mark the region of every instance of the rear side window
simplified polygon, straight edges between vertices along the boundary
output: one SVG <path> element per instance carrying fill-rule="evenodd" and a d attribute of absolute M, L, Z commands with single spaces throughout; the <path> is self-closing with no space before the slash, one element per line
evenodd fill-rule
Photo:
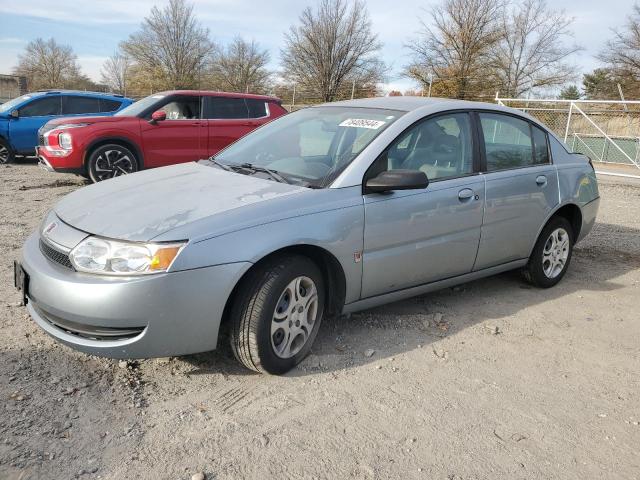
<path fill-rule="evenodd" d="M 249 114 L 249 118 L 259 118 L 266 117 L 268 114 L 266 102 L 261 100 L 253 99 L 246 99 L 246 103 L 248 110 Z"/>
<path fill-rule="evenodd" d="M 98 98 L 87 97 L 83 96 L 65 96 L 63 99 L 63 103 L 62 114 L 73 114 L 96 113 L 100 112 L 100 102 Z"/>
<path fill-rule="evenodd" d="M 546 133 L 538 127 L 532 125 L 532 129 L 533 135 L 535 164 L 546 164 L 550 163 L 549 152 Z"/>
<path fill-rule="evenodd" d="M 106 99 L 100 99 L 100 112 L 111 112 L 115 111 L 119 109 L 122 103 L 122 102 L 114 100 Z"/>
<path fill-rule="evenodd" d="M 489 113 L 479 113 L 482 128 L 485 146 L 487 166 L 487 171 L 493 171 L 530 166 L 534 164 L 534 160 L 530 127 L 528 122 L 511 116 Z"/>
<path fill-rule="evenodd" d="M 212 119 L 245 119 L 249 118 L 248 108 L 244 98 L 206 97 L 205 118 Z"/>
<path fill-rule="evenodd" d="M 39 98 L 33 101 L 19 109 L 19 115 L 22 117 L 49 116 L 61 114 L 61 101 L 62 97 L 58 95 L 59 96 L 48 96 L 43 98 Z"/>

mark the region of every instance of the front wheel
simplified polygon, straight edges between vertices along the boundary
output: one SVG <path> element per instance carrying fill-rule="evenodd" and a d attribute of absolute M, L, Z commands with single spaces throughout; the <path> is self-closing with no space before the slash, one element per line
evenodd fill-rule
<path fill-rule="evenodd" d="M 12 148 L 8 142 L 0 137 L 0 164 L 6 164 L 11 163 L 14 159 L 14 153 Z"/>
<path fill-rule="evenodd" d="M 138 162 L 136 156 L 127 148 L 119 144 L 107 144 L 96 148 L 89 156 L 87 163 L 87 170 L 90 180 L 94 183 L 124 175 L 136 172 L 138 169 Z"/>
<path fill-rule="evenodd" d="M 317 265 L 306 257 L 295 255 L 274 258 L 250 273 L 240 286 L 232 311 L 231 345 L 235 356 L 245 367 L 262 373 L 281 374 L 286 372 L 302 361 L 309 352 L 316 336 L 324 313 L 325 297 L 325 287 L 323 277 Z"/>
<path fill-rule="evenodd" d="M 548 288 L 557 284 L 566 273 L 571 259 L 574 243 L 573 230 L 570 223 L 564 217 L 553 217 L 542 231 L 538 239 L 524 271 L 525 278 L 534 285 L 543 288 Z"/>

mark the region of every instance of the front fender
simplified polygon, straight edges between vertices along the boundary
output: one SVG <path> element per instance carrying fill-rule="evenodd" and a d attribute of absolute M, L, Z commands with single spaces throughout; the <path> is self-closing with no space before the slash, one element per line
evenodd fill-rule
<path fill-rule="evenodd" d="M 309 245 L 321 248 L 333 255 L 341 265 L 346 278 L 346 303 L 357 300 L 360 295 L 360 287 L 362 272 L 362 265 L 354 254 L 363 252 L 364 214 L 363 205 L 354 205 L 345 208 L 321 212 L 289 218 L 244 229 L 189 244 L 178 257 L 170 271 L 200 268 L 211 265 L 245 262 L 255 263 L 270 254 L 283 248 L 300 245 Z"/>

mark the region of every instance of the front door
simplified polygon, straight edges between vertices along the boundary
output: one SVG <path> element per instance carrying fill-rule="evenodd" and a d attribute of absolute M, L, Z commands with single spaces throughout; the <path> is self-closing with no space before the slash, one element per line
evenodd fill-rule
<path fill-rule="evenodd" d="M 423 120 L 401 135 L 374 164 L 367 174 L 368 179 L 387 169 L 413 169 L 425 172 L 431 183 L 426 189 L 401 191 L 381 194 L 373 193 L 365 195 L 365 222 L 363 266 L 362 299 L 471 272 L 475 261 L 480 237 L 485 193 L 484 178 L 477 174 L 479 166 L 478 150 L 474 137 L 469 113 L 445 114 Z"/>
<path fill-rule="evenodd" d="M 201 104 L 199 96 L 179 95 L 168 97 L 165 104 L 157 109 L 166 112 L 166 119 L 152 124 L 147 118 L 141 120 L 145 167 L 155 167 L 198 160 L 207 157 L 206 121 L 201 118 Z"/>
<path fill-rule="evenodd" d="M 38 143 L 38 131 L 46 122 L 61 115 L 61 96 L 56 94 L 50 94 L 37 98 L 18 109 L 19 117 L 10 119 L 9 128 L 9 133 L 10 141 L 14 149 L 20 153 L 34 154 L 34 150 Z"/>
<path fill-rule="evenodd" d="M 475 270 L 486 268 L 513 261 L 527 258 L 530 254 L 539 231 L 558 202 L 558 180 L 556 168 L 551 164 L 546 133 L 534 125 L 518 117 L 493 113 L 478 113 L 486 155 L 486 206 L 481 238 Z"/>

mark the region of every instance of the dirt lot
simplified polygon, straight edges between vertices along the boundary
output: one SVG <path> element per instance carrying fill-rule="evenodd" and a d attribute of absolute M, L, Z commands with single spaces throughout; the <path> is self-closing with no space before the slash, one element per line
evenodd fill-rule
<path fill-rule="evenodd" d="M 208 479 L 328 478 L 469 479 L 640 479 L 640 181 L 602 177 L 600 220 L 590 237 L 577 247 L 568 275 L 556 288 L 544 291 L 530 288 L 513 272 L 324 323 L 312 355 L 296 370 L 283 378 L 254 375 L 238 367 L 225 343 L 217 352 L 186 357 L 126 363 L 86 356 L 54 343 L 27 316 L 12 285 L 12 263 L 22 243 L 57 199 L 83 184 L 77 177 L 45 173 L 30 162 L 0 168 L 0 244 L 6 257 L 0 264 L 0 410 L 0 479 L 189 479 L 195 472 L 204 472 Z"/>

